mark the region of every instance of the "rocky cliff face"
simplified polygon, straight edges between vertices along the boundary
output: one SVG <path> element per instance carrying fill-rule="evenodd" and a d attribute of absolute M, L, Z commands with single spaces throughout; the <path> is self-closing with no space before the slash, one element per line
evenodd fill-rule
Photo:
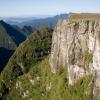
<path fill-rule="evenodd" d="M 68 70 L 68 77 L 69 83 L 70 85 L 74 85 L 75 82 L 86 75 L 91 74 L 92 74 L 93 78 L 92 82 L 93 84 L 93 91 L 92 89 L 94 100 L 99 100 L 100 96 L 100 19 L 99 21 L 100 15 L 98 14 L 99 15 L 91 14 L 86 16 L 85 14 L 81 15 L 80 14 L 78 15 L 71 15 L 68 20 L 59 20 L 53 34 L 53 40 L 51 54 L 50 63 L 52 72 L 55 73 L 59 67 L 67 68 Z"/>

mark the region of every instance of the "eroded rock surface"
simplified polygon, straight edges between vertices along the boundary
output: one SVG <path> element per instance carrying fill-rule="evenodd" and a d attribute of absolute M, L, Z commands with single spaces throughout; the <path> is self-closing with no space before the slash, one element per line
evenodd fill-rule
<path fill-rule="evenodd" d="M 93 92 L 94 100 L 98 100 L 100 99 L 96 99 L 100 97 L 100 82 L 99 84 L 100 78 L 100 41 L 100 20 L 96 20 L 95 18 L 95 14 L 92 18 L 83 19 L 85 18 L 76 19 L 78 18 L 74 19 L 72 16 L 74 15 L 72 15 L 70 20 L 70 16 L 68 20 L 59 20 L 55 29 L 53 33 L 52 47 L 51 54 L 50 63 L 52 72 L 55 73 L 56 73 L 56 71 L 59 67 L 63 67 L 68 68 L 68 74 L 69 84 L 73 85 L 76 81 L 83 77 L 85 76 L 83 75 L 89 74 L 92 72 L 94 80 L 94 88 Z M 97 73 L 94 75 L 95 71 Z"/>

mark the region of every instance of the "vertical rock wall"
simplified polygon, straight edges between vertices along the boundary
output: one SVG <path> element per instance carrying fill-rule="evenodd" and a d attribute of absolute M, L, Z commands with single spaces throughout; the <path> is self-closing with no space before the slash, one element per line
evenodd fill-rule
<path fill-rule="evenodd" d="M 92 18 L 92 20 L 90 19 L 70 20 L 62 20 L 58 21 L 57 25 L 55 28 L 53 35 L 52 46 L 50 62 L 52 72 L 55 73 L 56 73 L 56 70 L 60 67 L 66 67 L 68 70 L 68 74 L 69 84 L 73 85 L 76 81 L 83 77 L 84 75 L 89 74 L 92 72 L 93 76 L 94 84 L 93 92 L 94 98 L 96 100 L 100 100 L 96 98 L 97 97 L 100 97 L 100 60 L 100 21 L 98 21 Z M 94 96 L 96 95 L 96 97 Z"/>

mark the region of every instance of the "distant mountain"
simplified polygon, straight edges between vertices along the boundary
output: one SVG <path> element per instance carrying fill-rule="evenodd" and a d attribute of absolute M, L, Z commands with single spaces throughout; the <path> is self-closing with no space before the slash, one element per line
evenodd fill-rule
<path fill-rule="evenodd" d="M 14 17 L 0 18 L 0 19 L 4 19 L 5 21 L 6 22 L 14 26 L 15 28 L 16 26 L 21 28 L 21 32 L 22 30 L 26 36 L 27 36 L 34 32 L 34 31 L 38 31 L 36 30 L 46 27 L 54 29 L 54 28 L 56 24 L 59 19 L 66 19 L 67 18 L 69 14 L 63 14 L 54 16 L 47 17 L 50 15 L 46 16 L 35 16 L 31 17 L 33 16 L 29 17 Z"/>
<path fill-rule="evenodd" d="M 23 33 L 20 29 L 19 31 L 19 28 L 15 28 L 15 27 L 10 25 L 6 23 L 2 20 L 0 22 L 0 71 L 2 69 L 7 62 L 9 58 L 12 54 L 13 52 L 20 43 L 26 39 L 26 37 L 24 33 L 24 31 Z"/>
<path fill-rule="evenodd" d="M 26 35 L 27 37 L 29 35 L 34 31 L 32 27 L 30 26 L 24 26 L 22 29 L 22 30 Z"/>
<path fill-rule="evenodd" d="M 18 29 L 8 24 L 3 21 L 0 21 L 0 26 L 4 29 L 2 30 L 1 28 L 0 32 L 2 35 L 1 36 L 6 33 L 17 46 L 23 41 L 24 41 L 26 37 L 25 37 L 23 33 L 20 33 L 22 32 Z M 4 36 L 3 38 L 5 38 Z M 0 38 L 1 38 L 1 37 L 0 36 Z"/>
<path fill-rule="evenodd" d="M 26 26 L 26 27 L 25 26 L 23 28 L 20 28 L 19 26 L 16 25 L 12 25 L 12 26 L 14 29 L 18 30 L 20 33 L 22 33 L 24 36 L 26 36 L 26 37 L 29 36 L 33 31 L 30 31 L 30 28 L 32 29 L 32 27 L 29 26 Z M 29 27 L 30 27 L 30 28 Z M 27 30 L 27 31 L 26 31 Z"/>
<path fill-rule="evenodd" d="M 32 16 L 28 17 L 23 17 L 25 16 L 21 17 L 0 17 L 0 20 L 4 20 L 6 22 L 10 24 L 16 24 L 17 23 L 18 24 L 23 22 L 26 21 L 37 19 L 36 17 L 30 17 Z"/>
<path fill-rule="evenodd" d="M 38 30 L 39 28 L 48 27 L 53 29 L 54 28 L 56 24 L 59 19 L 66 19 L 68 16 L 68 14 L 60 14 L 62 15 L 57 15 L 53 17 L 44 18 L 32 20 L 26 21 L 19 24 L 16 24 L 21 27 L 27 26 L 31 26 L 33 29 L 34 30 Z"/>

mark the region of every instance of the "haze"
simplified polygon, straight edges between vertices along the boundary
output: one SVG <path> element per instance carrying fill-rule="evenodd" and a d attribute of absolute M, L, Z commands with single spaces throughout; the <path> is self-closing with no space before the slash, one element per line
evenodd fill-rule
<path fill-rule="evenodd" d="M 7 16 L 21 16 L 26 15 L 24 16 L 37 15 L 55 15 L 63 13 L 76 12 L 90 12 L 94 13 L 92 12 L 96 13 L 100 12 L 100 0 L 0 0 L 0 17 Z"/>

